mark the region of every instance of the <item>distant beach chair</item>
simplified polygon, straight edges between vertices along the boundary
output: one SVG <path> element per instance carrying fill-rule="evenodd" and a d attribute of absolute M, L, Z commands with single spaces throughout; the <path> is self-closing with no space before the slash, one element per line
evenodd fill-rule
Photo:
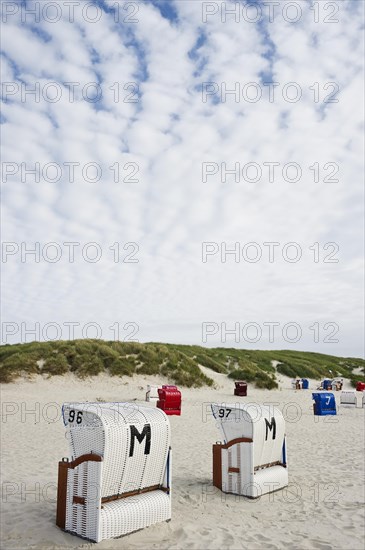
<path fill-rule="evenodd" d="M 236 396 L 247 396 L 247 383 L 244 381 L 235 381 L 235 385 L 234 394 Z"/>
<path fill-rule="evenodd" d="M 231 404 L 211 405 L 213 415 L 219 426 L 224 439 L 224 443 L 213 444 L 213 485 L 226 493 L 232 493 L 254 498 L 259 497 L 263 494 L 275 491 L 288 485 L 288 472 L 286 454 L 285 422 L 281 412 L 273 407 L 253 403 L 245 405 Z"/>
<path fill-rule="evenodd" d="M 340 380 L 333 380 L 332 383 L 331 389 L 335 391 L 340 391 L 342 388 L 342 381 Z"/>
<path fill-rule="evenodd" d="M 356 391 L 365 391 L 365 382 L 358 381 L 356 385 Z"/>
<path fill-rule="evenodd" d="M 341 405 L 345 405 L 354 406 L 357 408 L 361 408 L 365 406 L 365 393 L 360 391 L 342 391 L 340 397 L 340 401 Z"/>
<path fill-rule="evenodd" d="M 64 530 L 95 542 L 123 535 L 171 518 L 171 468 L 170 429 L 169 420 L 163 412 L 156 408 L 143 407 L 130 403 L 68 403 L 63 406 L 63 418 L 68 434 L 72 458 L 59 461 L 57 508 L 57 525 Z"/>
<path fill-rule="evenodd" d="M 163 385 L 162 388 L 159 388 L 158 391 L 159 400 L 157 402 L 157 407 L 164 411 L 168 415 L 181 415 L 181 392 L 176 386 L 172 385 Z"/>
<path fill-rule="evenodd" d="M 357 404 L 357 399 L 356 392 L 354 391 L 342 391 L 340 395 L 340 404 L 343 405 L 351 405 L 356 406 Z"/>
<path fill-rule="evenodd" d="M 304 379 L 303 377 L 302 382 L 302 389 L 309 389 L 309 383 L 308 379 Z"/>
<path fill-rule="evenodd" d="M 336 409 L 336 404 L 334 395 L 331 393 L 325 392 L 327 393 L 312 393 L 312 398 L 314 401 L 313 407 L 314 415 L 318 416 L 335 415 L 337 414 Z"/>
<path fill-rule="evenodd" d="M 332 388 L 332 380 L 328 379 L 324 379 L 321 385 L 322 386 L 324 390 L 331 390 Z"/>
<path fill-rule="evenodd" d="M 159 396 L 158 395 L 158 386 L 156 385 L 147 385 L 146 400 L 148 402 L 152 400 L 158 400 Z"/>

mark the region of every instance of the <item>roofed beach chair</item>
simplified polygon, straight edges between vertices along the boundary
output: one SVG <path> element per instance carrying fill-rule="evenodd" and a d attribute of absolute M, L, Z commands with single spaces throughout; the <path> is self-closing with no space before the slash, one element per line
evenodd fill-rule
<path fill-rule="evenodd" d="M 234 395 L 237 396 L 247 396 L 247 383 L 244 381 L 236 381 L 234 382 L 235 384 Z"/>
<path fill-rule="evenodd" d="M 57 525 L 64 530 L 96 542 L 123 535 L 171 518 L 171 469 L 170 424 L 164 412 L 156 408 L 142 407 L 133 403 L 68 403 L 63 406 L 63 418 L 70 444 L 71 460 L 65 459 L 59 463 L 58 494 L 57 501 Z"/>
<path fill-rule="evenodd" d="M 362 408 L 365 404 L 365 395 L 363 391 L 342 391 L 340 395 L 340 404 L 345 406 L 347 405 L 354 406 L 357 408 Z"/>
<path fill-rule="evenodd" d="M 312 398 L 314 401 L 313 405 L 313 409 L 314 415 L 318 416 L 335 415 L 337 414 L 336 409 L 336 403 L 334 395 L 331 393 L 328 392 L 324 393 L 312 393 Z"/>
<path fill-rule="evenodd" d="M 182 398 L 180 390 L 174 385 L 164 385 L 158 389 L 158 394 L 159 398 L 156 405 L 168 415 L 181 415 L 181 404 Z"/>
<path fill-rule="evenodd" d="M 357 402 L 357 398 L 356 393 L 355 391 L 342 391 L 340 395 L 340 404 L 343 405 L 351 405 L 356 406 Z"/>
<path fill-rule="evenodd" d="M 324 379 L 322 383 L 322 386 L 324 390 L 331 390 L 332 388 L 332 380 L 328 379 Z"/>
<path fill-rule="evenodd" d="M 253 498 L 259 497 L 263 494 L 275 491 L 288 485 L 288 472 L 286 454 L 285 421 L 280 411 L 273 407 L 253 403 L 245 405 L 233 404 L 211 405 L 213 415 L 217 422 L 224 439 L 224 443 L 213 444 L 213 484 L 224 492 L 237 494 Z"/>

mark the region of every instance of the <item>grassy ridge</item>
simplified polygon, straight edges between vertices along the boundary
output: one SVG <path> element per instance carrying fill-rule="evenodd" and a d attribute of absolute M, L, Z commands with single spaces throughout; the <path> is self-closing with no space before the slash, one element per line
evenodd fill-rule
<path fill-rule="evenodd" d="M 179 385 L 189 387 L 213 386 L 213 380 L 202 372 L 199 365 L 205 366 L 215 372 L 228 375 L 231 379 L 243 379 L 261 388 L 273 389 L 278 386 L 276 379 L 276 370 L 272 365 L 272 361 L 280 361 L 277 371 L 287 376 L 317 378 L 330 375 L 329 369 L 336 376 L 350 378 L 355 386 L 357 380 L 364 380 L 365 360 L 353 358 L 344 358 L 308 352 L 245 350 L 230 348 L 205 348 L 198 346 L 152 343 L 142 343 L 90 340 L 80 340 L 19 344 L 0 346 L 0 382 L 11 382 L 20 376 L 37 374 L 60 375 L 71 372 L 82 378 L 105 372 L 113 376 L 131 376 L 136 373 L 147 375 L 160 375 L 165 377 L 167 382 L 174 382 Z M 352 370 L 361 368 L 362 374 L 354 374 Z"/>

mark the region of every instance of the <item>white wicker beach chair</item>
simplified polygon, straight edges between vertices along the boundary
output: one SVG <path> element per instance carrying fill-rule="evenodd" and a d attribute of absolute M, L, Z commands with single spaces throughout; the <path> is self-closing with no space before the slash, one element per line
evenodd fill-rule
<path fill-rule="evenodd" d="M 276 408 L 252 403 L 246 405 L 232 404 L 212 405 L 212 411 L 223 436 L 224 442 L 213 445 L 213 484 L 224 492 L 237 494 L 253 498 L 257 498 L 263 494 L 275 491 L 288 485 L 288 472 L 286 454 L 285 421 L 280 411 Z"/>
<path fill-rule="evenodd" d="M 357 403 L 357 399 L 356 392 L 354 391 L 342 391 L 340 395 L 340 404 L 343 405 L 352 405 L 356 407 Z"/>
<path fill-rule="evenodd" d="M 342 405 L 346 405 L 355 406 L 356 408 L 360 408 L 365 407 L 365 392 L 361 391 L 355 391 L 357 390 L 353 391 L 342 391 L 340 395 L 340 404 Z"/>
<path fill-rule="evenodd" d="M 59 463 L 59 476 L 57 510 L 57 525 L 65 530 L 96 542 L 106 539 L 123 535 L 161 521 L 168 521 L 171 517 L 171 474 L 170 424 L 167 416 L 157 408 L 142 407 L 132 403 L 70 403 L 63 406 L 63 417 L 69 439 L 72 457 L 72 461 L 64 460 Z"/>
<path fill-rule="evenodd" d="M 147 385 L 146 400 L 148 402 L 152 400 L 156 400 L 156 402 L 159 398 L 158 391 L 159 386 L 155 385 Z"/>

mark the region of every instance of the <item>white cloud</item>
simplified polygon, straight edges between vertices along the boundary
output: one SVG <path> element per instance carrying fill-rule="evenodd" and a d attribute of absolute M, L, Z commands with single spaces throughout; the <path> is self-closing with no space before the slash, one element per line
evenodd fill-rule
<path fill-rule="evenodd" d="M 361 160 L 363 109 L 361 9 L 347 2 L 340 3 L 339 23 L 313 22 L 314 11 L 303 9 L 303 18 L 293 25 L 278 16 L 273 23 L 254 24 L 229 18 L 223 23 L 219 12 L 203 23 L 200 2 L 174 2 L 179 21 L 170 23 L 153 4 L 140 4 L 138 23 L 116 24 L 112 14 L 104 14 L 97 24 L 88 23 L 76 9 L 74 23 L 40 21 L 37 25 L 21 24 L 19 14 L 3 25 L 4 62 L 3 81 L 30 87 L 39 82 L 41 94 L 39 103 L 30 94 L 23 103 L 19 92 L 3 105 L 3 162 L 60 164 L 62 176 L 58 182 L 34 182 L 31 175 L 22 183 L 20 170 L 3 185 L 3 240 L 18 243 L 59 242 L 63 253 L 59 262 L 20 262 L 20 252 L 3 263 L 4 322 L 100 322 L 104 338 L 112 338 L 111 324 L 131 322 L 139 323 L 139 339 L 201 343 L 201 324 L 205 321 L 234 323 L 297 322 L 304 328 L 301 340 L 292 345 L 281 338 L 271 344 L 265 335 L 259 343 L 239 342 L 240 347 L 294 347 L 337 354 L 362 355 L 363 345 L 361 309 L 363 164 Z M 202 264 L 201 252 L 204 241 L 228 244 L 258 242 L 264 256 L 256 264 L 229 256 L 223 264 L 218 253 Z M 220 173 L 202 183 L 203 162 L 225 163 L 228 169 L 257 162 L 262 170 L 261 180 L 255 183 L 229 176 L 223 184 Z M 268 86 L 262 86 L 262 99 L 254 104 L 244 100 L 244 85 L 264 81 L 270 76 L 280 85 L 275 88 L 275 102 L 268 101 Z M 114 263 L 112 245 L 119 241 L 122 259 L 131 251 L 123 243 L 138 242 L 138 263 Z M 90 240 L 102 246 L 102 258 L 97 264 L 84 261 L 80 249 Z M 320 166 L 320 180 L 331 174 L 331 166 L 324 170 L 325 163 L 338 163 L 340 182 L 313 182 L 315 162 Z M 294 184 L 282 178 L 282 167 L 289 162 L 301 164 L 302 179 Z M 299 242 L 303 258 L 292 264 L 281 257 L 286 242 Z M 103 174 L 97 183 L 86 182 L 81 169 L 89 163 L 99 163 Z M 303 96 L 296 104 L 285 101 L 283 87 L 291 81 L 299 85 Z M 340 325 L 339 343 L 323 343 L 327 321 Z M 201 83 L 214 81 L 219 90 L 214 101 L 202 102 Z M 50 81 L 58 84 L 63 96 L 54 104 L 41 96 Z M 85 85 L 98 81 L 102 96 L 95 104 L 84 99 Z M 324 243 L 339 243 L 338 263 L 322 263 L 332 249 L 323 250 Z M 322 99 L 332 91 L 327 82 L 339 84 L 339 102 L 324 104 Z M 223 103 L 218 101 L 223 82 L 229 91 L 239 82 L 239 101 L 231 93 Z M 80 242 L 74 263 L 68 262 L 64 242 Z M 268 262 L 268 249 L 263 242 L 280 242 L 274 263 Z M 275 181 L 269 183 L 267 161 L 280 163 Z M 317 321 L 322 327 L 321 342 L 315 344 L 310 326 Z M 70 183 L 64 163 L 77 162 L 75 181 Z M 68 82 L 77 82 L 74 101 L 70 103 Z M 320 243 L 320 263 L 314 263 L 314 242 Z M 120 183 L 114 183 L 114 163 L 119 163 Z M 319 102 L 314 102 L 313 84 L 318 82 Z M 218 335 L 206 344 L 220 344 Z M 130 96 L 139 102 L 124 101 Z M 128 176 L 139 179 L 129 183 Z"/>

